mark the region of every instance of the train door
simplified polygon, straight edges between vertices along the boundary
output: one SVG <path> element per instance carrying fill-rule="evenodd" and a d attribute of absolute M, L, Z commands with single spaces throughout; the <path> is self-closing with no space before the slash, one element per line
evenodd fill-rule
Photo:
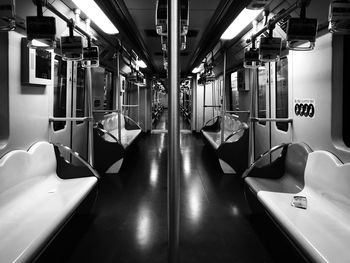
<path fill-rule="evenodd" d="M 54 79 L 53 110 L 53 117 L 56 118 L 84 117 L 86 112 L 85 93 L 85 69 L 81 67 L 79 62 L 63 61 L 60 56 L 56 55 L 54 65 L 55 75 Z M 87 159 L 87 137 L 88 127 L 87 122 L 79 121 L 53 121 L 50 132 L 50 137 L 53 142 L 61 143 L 68 146 L 80 154 L 83 158 Z"/>
<path fill-rule="evenodd" d="M 288 58 L 284 57 L 275 62 L 266 63 L 264 68 L 258 68 L 257 87 L 258 85 L 257 94 L 257 117 L 270 119 L 271 120 L 256 122 L 255 125 L 255 159 L 264 152 L 273 147 L 282 143 L 291 142 L 291 126 L 288 122 L 276 121 L 274 119 L 283 119 L 285 120 L 289 118 L 290 90 L 288 87 Z"/>
<path fill-rule="evenodd" d="M 285 57 L 271 64 L 270 82 L 271 90 L 271 118 L 276 119 L 289 119 L 290 100 L 290 91 L 288 83 L 288 59 L 289 58 Z M 291 130 L 292 128 L 289 122 L 277 122 L 273 121 L 275 122 L 271 122 L 271 147 L 284 143 L 291 142 Z"/>
<path fill-rule="evenodd" d="M 53 105 L 53 118 L 65 118 L 71 116 L 71 98 L 73 78 L 72 73 L 72 63 L 67 62 L 62 60 L 61 56 L 55 54 L 54 63 L 54 82 L 53 101 L 51 105 Z M 51 123 L 50 136 L 51 141 L 64 144 L 71 147 L 71 123 L 68 121 L 55 121 Z M 70 156 L 64 156 L 67 158 Z"/>
<path fill-rule="evenodd" d="M 86 86 L 86 69 L 81 66 L 81 62 L 73 62 L 73 74 L 72 97 L 72 113 L 71 117 L 83 117 L 87 116 L 86 111 L 87 113 L 85 98 L 86 94 L 85 90 Z M 71 121 L 72 128 L 71 133 L 72 149 L 80 154 L 83 158 L 87 160 L 88 130 L 88 121 Z"/>

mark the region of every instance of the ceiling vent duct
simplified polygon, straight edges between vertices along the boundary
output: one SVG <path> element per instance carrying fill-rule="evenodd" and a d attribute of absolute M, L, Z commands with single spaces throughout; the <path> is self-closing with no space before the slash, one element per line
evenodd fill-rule
<path fill-rule="evenodd" d="M 331 33 L 342 34 L 349 34 L 350 32 L 350 2 L 348 1 L 333 1 L 330 3 L 329 12 L 329 30 Z"/>

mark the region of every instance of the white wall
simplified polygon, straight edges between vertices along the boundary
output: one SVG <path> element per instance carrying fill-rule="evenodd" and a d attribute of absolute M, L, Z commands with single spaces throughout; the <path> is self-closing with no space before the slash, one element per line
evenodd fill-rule
<path fill-rule="evenodd" d="M 31 145 L 37 141 L 42 140 L 48 141 L 48 129 L 49 127 L 48 116 L 52 115 L 53 110 L 49 105 L 49 97 L 53 95 L 53 84 L 45 86 L 36 86 L 22 85 L 20 77 L 21 75 L 21 39 L 22 35 L 15 32 L 9 32 L 9 88 L 10 134 L 7 145 L 2 149 L 0 151 L 0 156 L 4 155 L 5 153 L 15 149 L 28 149 Z"/>

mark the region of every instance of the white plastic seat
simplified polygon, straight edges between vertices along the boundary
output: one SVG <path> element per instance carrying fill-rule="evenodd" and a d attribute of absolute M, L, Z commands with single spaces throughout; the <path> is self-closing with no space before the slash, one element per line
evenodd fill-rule
<path fill-rule="evenodd" d="M 20 150 L 13 151 L 5 155 L 0 161 L 0 262 L 27 262 L 32 260 L 72 215 L 75 210 L 81 203 L 97 183 L 97 178 L 92 176 L 88 177 L 72 179 L 62 179 L 57 176 L 56 171 L 56 159 L 53 145 L 46 142 L 38 142 L 32 146 L 28 152 Z"/>
<path fill-rule="evenodd" d="M 314 262 L 348 262 L 350 255 L 349 245 L 350 239 L 350 164 L 342 164 L 340 160 L 330 152 L 324 151 L 315 151 L 308 155 L 305 172 L 305 187 L 297 194 L 262 190 L 257 193 L 258 200 L 262 203 L 269 213 L 288 235 L 307 256 Z M 307 200 L 307 209 L 297 208 L 291 205 L 294 196 L 305 196 Z"/>

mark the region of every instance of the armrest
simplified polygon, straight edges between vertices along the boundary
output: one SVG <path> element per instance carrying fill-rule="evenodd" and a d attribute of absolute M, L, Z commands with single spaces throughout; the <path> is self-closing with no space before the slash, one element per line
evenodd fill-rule
<path fill-rule="evenodd" d="M 238 133 L 245 130 L 249 128 L 247 124 L 244 123 L 242 127 L 234 131 L 228 136 L 227 137 L 224 141 L 225 142 L 226 142 L 232 137 Z"/>
<path fill-rule="evenodd" d="M 119 140 L 112 134 L 106 130 L 101 128 L 97 126 L 95 126 L 94 129 L 95 129 L 103 133 L 103 134 L 107 134 L 109 136 L 118 143 L 121 144 Z"/>
<path fill-rule="evenodd" d="M 284 143 L 282 144 L 281 144 L 271 148 L 271 149 L 267 151 L 258 157 L 243 174 L 242 177 L 243 179 L 249 176 L 252 171 L 256 166 L 262 160 L 267 156 L 271 154 L 279 149 L 283 148 L 281 156 L 279 157 L 282 157 L 275 160 L 275 161 L 271 163 L 269 167 L 273 167 L 276 166 L 272 164 L 277 163 L 277 166 L 278 166 L 281 161 L 282 158 L 283 162 L 287 152 L 287 147 L 292 143 Z"/>
<path fill-rule="evenodd" d="M 124 119 L 125 117 L 128 121 L 129 120 L 134 124 L 140 129 L 142 129 L 140 125 L 131 118 L 129 116 L 125 115 L 124 114 Z"/>
<path fill-rule="evenodd" d="M 100 177 L 96 170 L 83 158 L 76 152 L 74 151 L 69 147 L 59 143 L 55 143 L 51 142 L 51 144 L 57 147 L 66 151 L 76 158 L 81 162 L 85 165 L 84 166 L 88 168 L 96 178 L 100 179 Z"/>

